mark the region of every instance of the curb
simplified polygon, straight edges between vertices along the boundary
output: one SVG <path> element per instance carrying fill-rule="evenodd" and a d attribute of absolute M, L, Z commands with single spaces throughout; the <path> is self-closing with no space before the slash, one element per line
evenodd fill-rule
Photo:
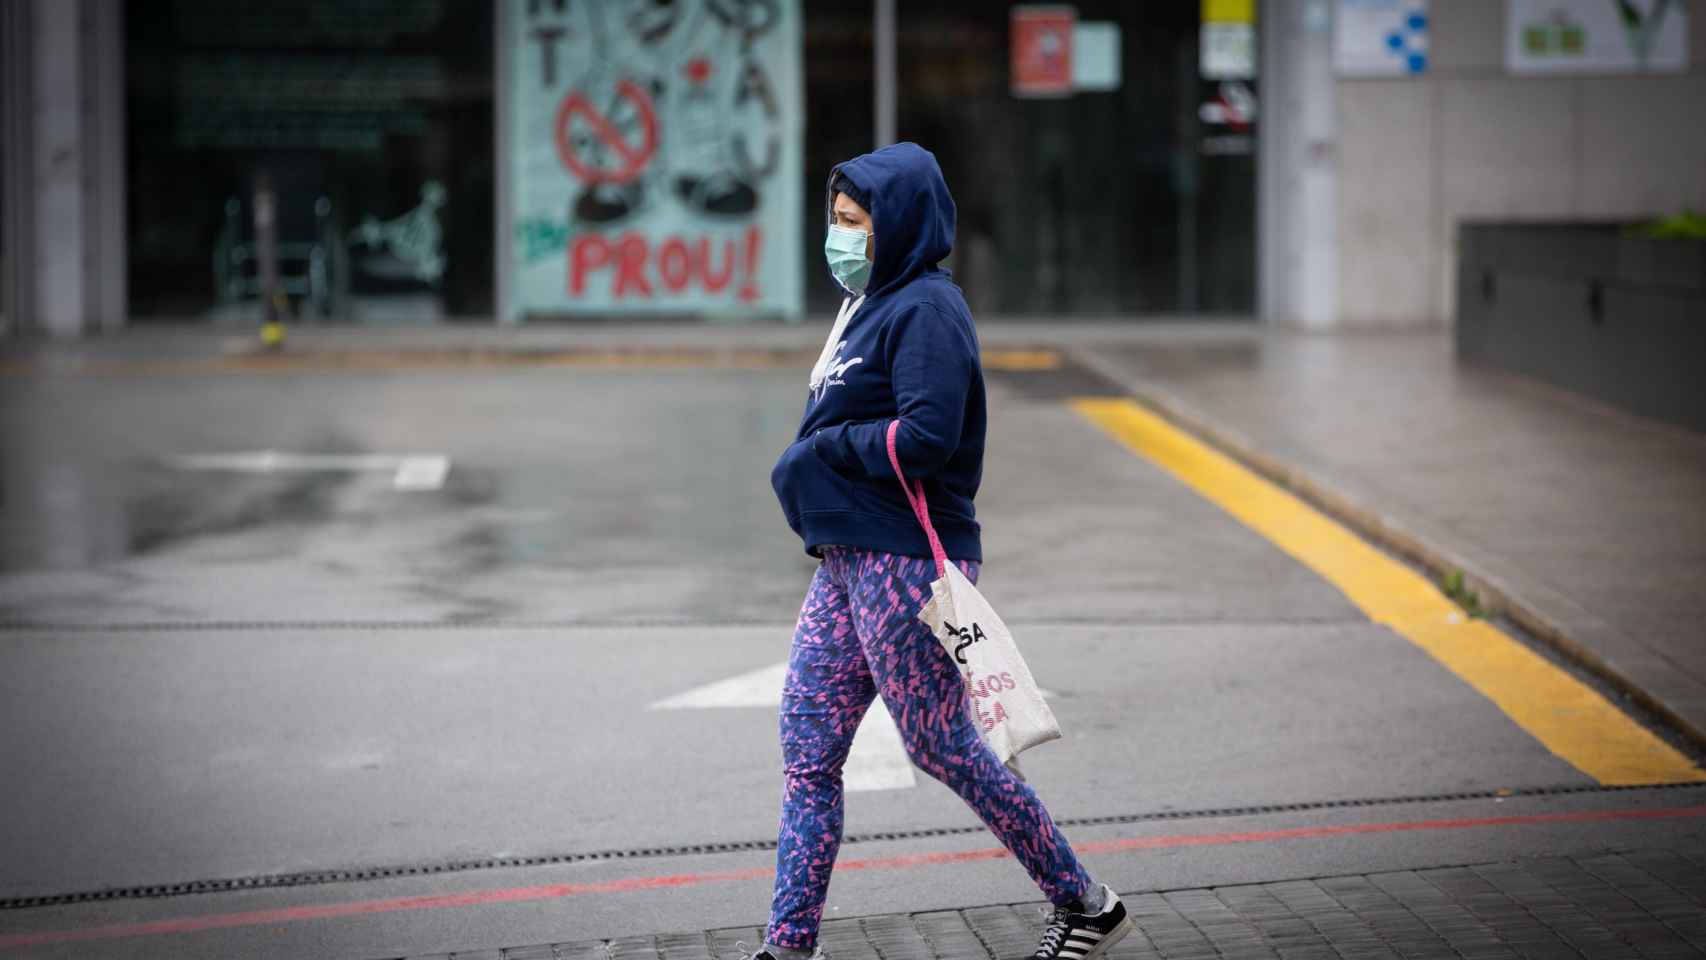
<path fill-rule="evenodd" d="M 1692 722 L 1611 665 L 1594 650 L 1569 636 L 1562 627 L 1528 604 L 1499 578 L 1455 556 L 1453 552 L 1427 540 L 1393 520 L 1334 489 L 1329 483 L 1289 463 L 1264 453 L 1235 431 L 1218 426 L 1163 390 L 1134 383 L 1130 375 L 1110 369 L 1089 351 L 1068 350 L 1071 359 L 1123 388 L 1137 402 L 1255 473 L 1295 495 L 1368 540 L 1426 569 L 1437 582 L 1455 571 L 1461 571 L 1464 586 L 1478 596 L 1486 616 L 1502 614 L 1573 665 L 1581 667 L 1669 725 L 1698 750 L 1706 751 L 1706 729 Z"/>

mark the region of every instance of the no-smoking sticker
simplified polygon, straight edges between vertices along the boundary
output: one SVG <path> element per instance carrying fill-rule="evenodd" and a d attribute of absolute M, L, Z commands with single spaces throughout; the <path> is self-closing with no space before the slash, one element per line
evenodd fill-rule
<path fill-rule="evenodd" d="M 621 80 L 616 85 L 611 108 L 601 112 L 578 90 L 564 98 L 557 112 L 555 134 L 559 157 L 564 166 L 584 182 L 621 184 L 634 179 L 645 167 L 655 153 L 658 142 L 658 121 L 652 99 L 644 89 L 629 80 Z"/>

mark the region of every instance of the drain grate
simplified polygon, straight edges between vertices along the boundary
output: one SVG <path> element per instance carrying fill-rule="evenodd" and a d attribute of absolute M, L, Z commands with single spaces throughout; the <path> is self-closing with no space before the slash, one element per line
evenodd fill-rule
<path fill-rule="evenodd" d="M 599 861 L 654 859 L 775 850 L 775 840 L 747 840 L 483 859 L 215 879 L 0 899 L 0 910 L 13 910 L 111 900 L 153 898 L 377 880 L 508 868 L 558 865 Z M 1706 790 L 1706 782 L 1683 782 L 1651 785 L 1565 785 L 1404 796 L 1338 799 L 1184 810 L 1168 810 L 1057 819 L 1061 827 L 1082 827 L 1157 821 L 1208 819 L 1328 810 L 1504 798 L 1601 794 L 1654 791 Z M 985 833 L 987 828 L 980 824 L 846 835 L 844 845 Z"/>

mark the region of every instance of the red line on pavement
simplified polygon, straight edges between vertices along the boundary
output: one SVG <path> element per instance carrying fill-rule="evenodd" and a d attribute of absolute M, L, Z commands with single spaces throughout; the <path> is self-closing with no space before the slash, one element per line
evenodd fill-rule
<path fill-rule="evenodd" d="M 548 885 L 316 905 L 189 917 L 79 929 L 30 932 L 0 936 L 0 948 L 175 933 L 399 911 L 482 905 L 763 879 L 774 876 L 770 867 L 738 870 L 630 878 L 604 882 Z M 1706 805 L 1680 807 L 1391 822 L 1295 828 L 1261 831 L 1149 837 L 1087 842 L 1073 845 L 1078 853 L 1105 853 L 1176 847 L 1205 846 L 1392 832 L 1442 830 L 1482 827 L 1706 816 Z M 999 859 L 1011 855 L 1003 847 L 842 861 L 835 871 L 891 870 Z"/>

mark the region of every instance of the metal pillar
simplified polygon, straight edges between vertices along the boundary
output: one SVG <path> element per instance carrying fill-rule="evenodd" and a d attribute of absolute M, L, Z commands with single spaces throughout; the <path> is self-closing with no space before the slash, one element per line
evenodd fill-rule
<path fill-rule="evenodd" d="M 0 3 L 0 153 L 0 209 L 0 230 L 5 231 L 0 246 L 4 272 L 0 279 L 0 336 L 16 335 L 23 327 L 22 319 L 34 300 L 34 263 L 33 226 L 35 214 L 31 186 L 34 164 L 31 110 L 33 84 L 31 78 L 31 3 Z"/>
<path fill-rule="evenodd" d="M 896 17 L 895 0 L 875 0 L 873 39 L 875 68 L 874 85 L 874 149 L 895 143 L 897 134 Z"/>
<path fill-rule="evenodd" d="M 88 319 L 90 329 L 110 333 L 122 328 L 128 320 L 128 238 L 125 68 L 124 32 L 125 0 L 85 0 L 84 11 L 88 18 L 84 51 L 88 59 L 84 68 L 92 89 L 85 106 L 85 155 L 93 197 L 85 212 L 86 245 L 93 255 L 86 282 L 91 292 Z"/>

